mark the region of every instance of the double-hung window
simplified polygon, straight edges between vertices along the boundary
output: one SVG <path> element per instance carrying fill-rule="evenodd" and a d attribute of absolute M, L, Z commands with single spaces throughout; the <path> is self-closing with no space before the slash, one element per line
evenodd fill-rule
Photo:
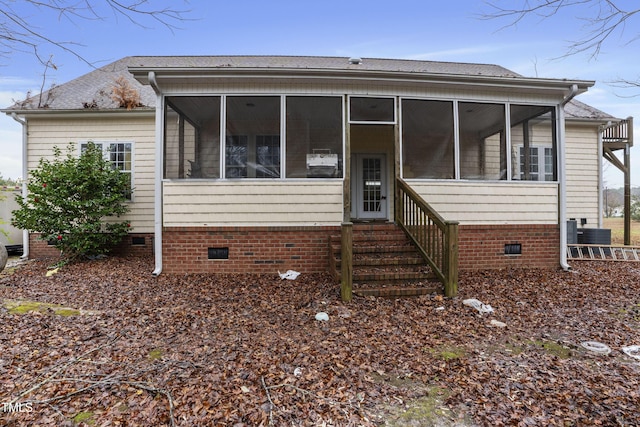
<path fill-rule="evenodd" d="M 553 149 L 549 147 L 529 147 L 529 155 L 527 160 L 525 148 L 521 146 L 519 149 L 519 160 L 520 180 L 542 181 L 554 181 L 554 160 Z"/>
<path fill-rule="evenodd" d="M 133 164 L 133 142 L 92 142 L 96 147 L 102 150 L 104 156 L 111 164 L 112 168 L 126 175 L 128 182 L 128 189 L 126 193 L 126 200 L 132 200 L 133 176 L 132 178 Z M 87 146 L 90 142 L 82 142 L 80 145 L 81 152 L 85 150 Z"/>

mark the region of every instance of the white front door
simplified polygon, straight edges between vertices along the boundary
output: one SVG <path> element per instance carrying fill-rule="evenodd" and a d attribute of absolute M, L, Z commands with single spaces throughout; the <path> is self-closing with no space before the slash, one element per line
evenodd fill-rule
<path fill-rule="evenodd" d="M 386 159 L 384 154 L 353 154 L 352 175 L 354 179 L 352 189 L 352 216 L 356 219 L 364 220 L 377 219 L 384 219 L 388 218 L 387 200 L 387 190 Z"/>

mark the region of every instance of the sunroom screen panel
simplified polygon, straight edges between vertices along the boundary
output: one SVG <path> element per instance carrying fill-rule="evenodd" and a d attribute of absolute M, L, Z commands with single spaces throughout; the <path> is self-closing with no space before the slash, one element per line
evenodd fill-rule
<path fill-rule="evenodd" d="M 342 178 L 343 140 L 343 126 L 342 97 L 305 97 L 289 96 L 286 101 L 286 178 Z"/>
<path fill-rule="evenodd" d="M 459 102 L 459 126 L 460 166 L 461 179 L 486 180 L 503 180 L 507 179 L 505 106 L 501 104 L 481 103 Z"/>
<path fill-rule="evenodd" d="M 270 96 L 229 96 L 226 101 L 225 177 L 229 178 L 277 178 L 281 177 L 280 144 L 280 97 Z"/>
<path fill-rule="evenodd" d="M 454 167 L 454 126 L 453 103 L 449 101 L 411 100 L 402 100 L 402 144 L 403 178 L 450 179 L 455 178 Z"/>

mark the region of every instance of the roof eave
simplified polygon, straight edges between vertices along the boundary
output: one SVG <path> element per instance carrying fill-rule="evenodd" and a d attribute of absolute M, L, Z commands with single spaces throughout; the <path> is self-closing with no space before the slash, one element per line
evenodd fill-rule
<path fill-rule="evenodd" d="M 155 108 L 145 107 L 140 107 L 131 110 L 123 109 L 9 109 L 0 109 L 0 112 L 9 115 L 15 114 L 19 116 L 74 116 L 94 114 L 100 114 L 102 117 L 106 114 L 112 115 L 135 114 L 141 114 L 145 113 L 151 115 L 155 114 Z"/>
<path fill-rule="evenodd" d="M 565 121 L 575 123 L 589 125 L 597 124 L 600 125 L 606 125 L 614 123 L 620 123 L 623 119 L 611 117 L 572 117 L 567 115 L 565 117 Z"/>
<path fill-rule="evenodd" d="M 395 71 L 315 69 L 259 68 L 221 68 L 169 67 L 165 68 L 147 67 L 130 67 L 129 70 L 141 84 L 149 84 L 149 73 L 153 72 L 157 81 L 175 82 L 188 80 L 195 81 L 205 81 L 213 79 L 245 79 L 249 78 L 276 79 L 337 79 L 360 80 L 423 84 L 474 86 L 528 90 L 538 92 L 557 92 L 567 95 L 571 92 L 571 87 L 576 84 L 578 91 L 576 95 L 587 91 L 596 82 L 589 80 L 551 79 L 508 76 L 467 75 L 461 74 L 427 73 L 418 73 Z"/>

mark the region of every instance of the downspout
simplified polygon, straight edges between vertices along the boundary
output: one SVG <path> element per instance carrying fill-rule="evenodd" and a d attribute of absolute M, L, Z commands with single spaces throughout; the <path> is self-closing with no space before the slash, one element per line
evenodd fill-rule
<path fill-rule="evenodd" d="M 569 102 L 577 95 L 578 89 L 577 85 L 573 84 L 570 89 L 570 93 L 562 100 L 558 113 L 559 117 L 559 141 L 558 158 L 559 192 L 559 215 L 560 237 L 560 265 L 563 270 L 570 270 L 571 268 L 567 261 L 566 247 L 567 245 L 567 227 L 566 214 L 567 210 L 566 203 L 566 140 L 565 117 L 564 107 Z"/>
<path fill-rule="evenodd" d="M 10 114 L 13 119 L 22 125 L 22 197 L 27 198 L 27 180 L 28 176 L 27 165 L 27 150 L 28 128 L 28 124 L 26 119 L 24 120 L 19 118 L 17 114 L 14 112 Z M 22 244 L 23 248 L 23 254 L 20 258 L 28 259 L 29 253 L 29 234 L 28 230 L 23 230 L 23 240 Z"/>
<path fill-rule="evenodd" d="M 157 95 L 156 102 L 155 129 L 155 147 L 156 157 L 154 188 L 154 245 L 155 269 L 152 273 L 153 277 L 161 274 L 162 270 L 162 226 L 163 222 L 162 201 L 163 157 L 163 101 L 162 92 L 157 83 L 155 72 L 151 71 L 148 74 L 148 80 L 150 85 Z"/>
<path fill-rule="evenodd" d="M 603 157 L 604 153 L 603 148 L 603 133 L 606 128 L 611 125 L 611 120 L 605 126 L 601 126 L 598 128 L 597 151 L 598 149 L 598 173 L 599 177 L 598 182 L 598 223 L 597 228 L 603 228 L 603 213 L 607 208 L 604 203 L 604 199 L 603 195 L 604 191 Z"/>

